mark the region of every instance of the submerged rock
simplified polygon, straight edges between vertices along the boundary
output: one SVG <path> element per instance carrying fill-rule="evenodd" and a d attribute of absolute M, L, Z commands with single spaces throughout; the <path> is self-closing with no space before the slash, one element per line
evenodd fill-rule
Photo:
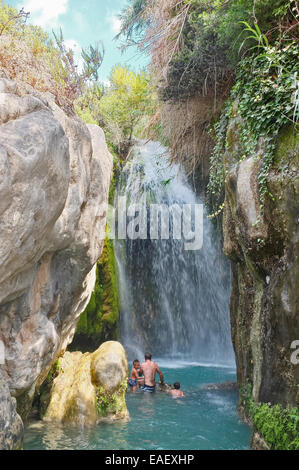
<path fill-rule="evenodd" d="M 127 387 L 128 373 L 128 364 L 124 348 L 117 342 L 111 341 L 103 344 L 94 353 L 68 352 L 59 360 L 59 372 L 53 383 L 50 402 L 44 418 L 47 421 L 55 421 L 83 427 L 94 425 L 104 419 L 114 420 L 119 419 L 128 419 L 129 416 L 125 400 L 125 392 Z"/>
<path fill-rule="evenodd" d="M 238 390 L 238 386 L 237 382 L 229 381 L 225 381 L 227 382 L 217 383 L 207 384 L 203 387 L 205 391 L 206 390 L 211 390 L 222 391 L 231 390 L 236 391 Z"/>
<path fill-rule="evenodd" d="M 159 382 L 159 383 L 156 384 L 156 390 L 158 391 L 165 392 L 172 389 L 173 387 L 172 385 L 167 383 L 163 383 L 163 384 Z"/>

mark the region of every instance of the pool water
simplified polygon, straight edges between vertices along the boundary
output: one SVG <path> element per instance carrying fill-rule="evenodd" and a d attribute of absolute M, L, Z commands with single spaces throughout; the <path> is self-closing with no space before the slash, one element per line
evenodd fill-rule
<path fill-rule="evenodd" d="M 237 392 L 231 391 L 205 390 L 204 385 L 210 383 L 216 383 L 228 380 L 235 380 L 235 369 L 222 366 L 201 365 L 193 363 L 164 361 L 158 362 L 165 376 L 165 381 L 171 383 L 179 381 L 187 397 L 175 399 L 160 391 L 153 394 L 145 393 L 140 390 L 136 393 L 127 392 L 127 404 L 131 419 L 128 423 L 99 424 L 95 429 L 82 430 L 41 422 L 32 422 L 26 427 L 24 446 L 24 450 L 55 449 L 87 449 L 110 450 L 192 450 L 249 449 L 250 429 L 238 417 L 236 409 L 237 403 Z"/>

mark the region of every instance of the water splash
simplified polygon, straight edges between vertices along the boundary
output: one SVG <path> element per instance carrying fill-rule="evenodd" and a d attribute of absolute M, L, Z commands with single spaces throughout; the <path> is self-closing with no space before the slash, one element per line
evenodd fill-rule
<path fill-rule="evenodd" d="M 184 241 L 171 239 L 167 240 L 116 240 L 115 246 L 118 274 L 121 309 L 120 318 L 120 336 L 130 359 L 137 357 L 142 358 L 145 350 L 150 350 L 154 356 L 187 359 L 203 362 L 234 363 L 233 353 L 230 336 L 229 308 L 230 277 L 228 264 L 218 247 L 215 233 L 209 220 L 204 216 L 204 236 L 203 249 L 196 251 L 184 251 Z M 135 148 L 131 158 L 124 168 L 121 176 L 116 198 L 126 196 L 128 204 L 144 201 L 148 204 L 197 204 L 201 202 L 188 183 L 186 176 L 177 165 L 170 165 L 169 158 L 166 149 L 156 142 L 150 142 L 145 144 L 140 142 Z"/>

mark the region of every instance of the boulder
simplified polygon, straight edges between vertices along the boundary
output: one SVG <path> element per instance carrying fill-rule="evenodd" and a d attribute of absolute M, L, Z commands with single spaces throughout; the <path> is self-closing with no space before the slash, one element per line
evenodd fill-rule
<path fill-rule="evenodd" d="M 128 379 L 128 364 L 124 348 L 117 342 L 111 341 L 103 344 L 94 353 L 68 352 L 59 360 L 59 372 L 53 383 L 50 402 L 44 418 L 45 421 L 53 421 L 83 427 L 95 425 L 104 419 L 115 420 L 128 419 L 128 412 L 125 401 L 125 395 Z"/>
<path fill-rule="evenodd" d="M 128 372 L 128 365 L 126 356 L 123 348 L 121 344 L 113 341 L 109 341 L 102 344 L 98 350 L 93 353 L 91 364 L 91 371 L 93 383 L 99 387 L 102 387 L 111 393 L 118 389 L 123 381 Z"/>
<path fill-rule="evenodd" d="M 204 385 L 203 389 L 211 391 L 211 390 L 218 391 L 238 391 L 238 386 L 237 382 L 231 381 L 227 381 L 225 382 L 220 383 L 216 383 L 208 384 Z"/>

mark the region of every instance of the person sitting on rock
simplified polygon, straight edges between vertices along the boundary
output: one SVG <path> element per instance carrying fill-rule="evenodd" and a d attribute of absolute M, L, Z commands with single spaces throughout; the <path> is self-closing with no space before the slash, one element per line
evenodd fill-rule
<path fill-rule="evenodd" d="M 185 396 L 183 391 L 180 390 L 180 384 L 179 382 L 175 382 L 173 385 L 174 388 L 170 390 L 167 390 L 166 393 L 168 393 L 173 397 L 183 397 Z"/>
<path fill-rule="evenodd" d="M 145 362 L 141 364 L 141 367 L 139 373 L 144 374 L 144 384 L 143 388 L 142 388 L 144 392 L 151 392 L 151 393 L 155 392 L 156 386 L 155 377 L 157 372 L 159 374 L 162 385 L 164 382 L 164 378 L 162 373 L 158 365 L 153 361 L 152 360 L 152 355 L 148 352 L 146 353 L 145 354 Z"/>
<path fill-rule="evenodd" d="M 134 392 L 137 390 L 138 386 L 138 382 L 139 376 L 138 371 L 140 368 L 140 361 L 137 359 L 136 358 L 133 362 L 133 366 L 131 372 L 130 378 L 129 381 L 129 385 L 132 392 Z"/>

